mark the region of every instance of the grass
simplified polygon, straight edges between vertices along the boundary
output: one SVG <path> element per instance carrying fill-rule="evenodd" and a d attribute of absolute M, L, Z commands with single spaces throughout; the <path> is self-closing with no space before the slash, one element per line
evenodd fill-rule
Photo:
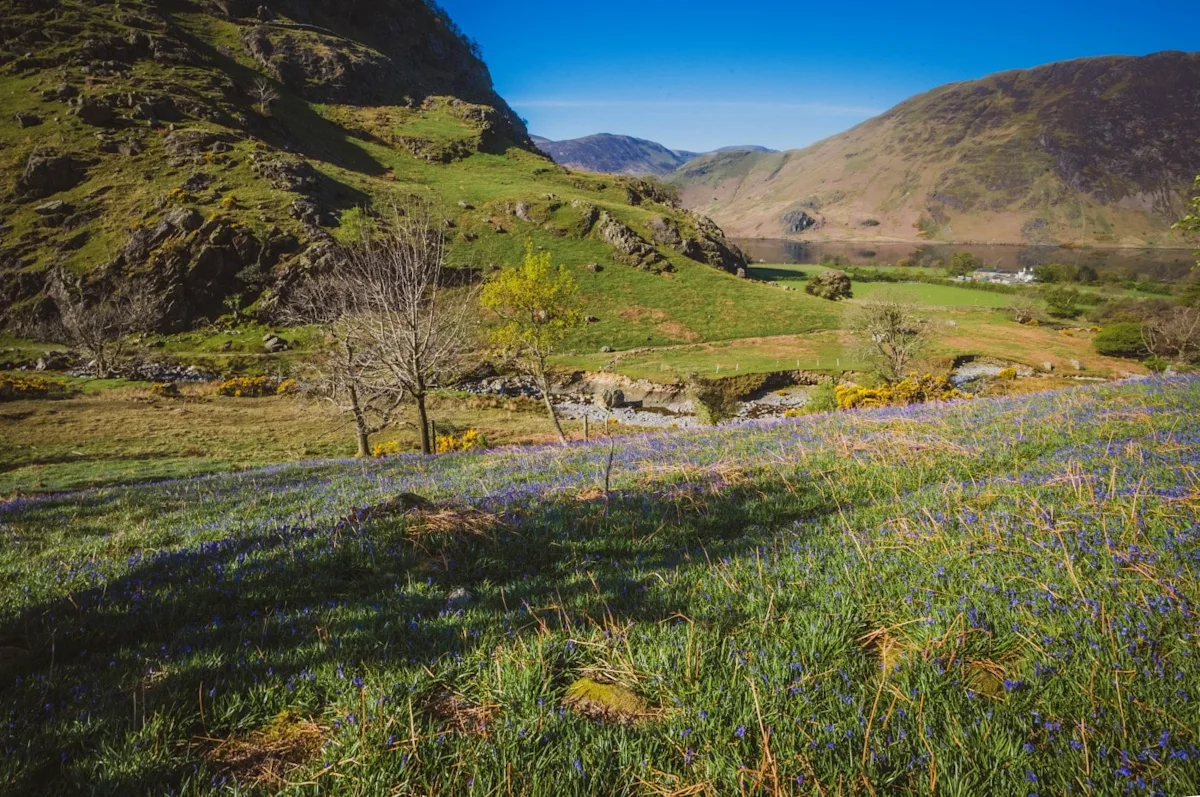
<path fill-rule="evenodd" d="M 1190 793 L 1200 775 L 1195 628 L 1197 530 L 1200 526 L 1200 381 L 1177 378 L 942 406 L 843 414 L 707 432 L 629 438 L 616 447 L 611 497 L 597 491 L 609 449 L 603 444 L 358 463 L 316 463 L 9 502 L 0 511 L 8 544 L 0 553 L 0 782 L 13 794 L 247 791 L 292 793 L 617 794 L 843 793 L 939 794 Z M 638 721 L 574 710 L 584 695 L 637 708 Z M 362 511 L 405 492 L 430 499 L 398 513 Z"/>
<path fill-rule="evenodd" d="M 10 401 L 0 405 L 0 498 L 245 469 L 290 461 L 354 456 L 355 446 L 347 421 L 328 402 L 295 396 L 242 399 L 215 397 L 211 387 L 183 387 L 183 398 L 155 398 L 146 386 L 105 380 L 67 380 L 83 394 L 71 399 Z M 441 433 L 478 429 L 490 446 L 549 443 L 555 435 L 540 401 L 467 396 L 447 392 L 431 397 L 430 412 Z M 414 411 L 402 416 L 392 427 L 371 439 L 373 443 L 399 442 L 401 451 L 420 450 Z M 564 422 L 565 429 L 575 438 L 583 438 L 582 423 Z"/>

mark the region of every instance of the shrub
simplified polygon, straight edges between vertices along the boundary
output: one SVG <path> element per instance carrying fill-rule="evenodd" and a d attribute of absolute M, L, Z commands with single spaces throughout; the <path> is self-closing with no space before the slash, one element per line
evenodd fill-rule
<path fill-rule="evenodd" d="M 373 457 L 380 458 L 399 455 L 401 452 L 399 441 L 394 440 L 384 443 L 375 445 L 370 452 Z"/>
<path fill-rule="evenodd" d="M 296 392 L 299 387 L 297 382 L 295 379 L 287 378 L 279 382 L 274 391 L 277 395 L 288 395 Z"/>
<path fill-rule="evenodd" d="M 983 267 L 983 261 L 977 256 L 968 252 L 957 252 L 952 257 L 949 264 L 946 268 L 947 273 L 952 276 L 968 276 L 979 270 Z"/>
<path fill-rule="evenodd" d="M 808 294 L 821 298 L 833 301 L 852 298 L 852 286 L 850 278 L 844 271 L 830 271 L 818 275 L 807 282 L 805 289 Z"/>
<path fill-rule="evenodd" d="M 843 410 L 894 406 L 903 406 L 938 401 L 947 401 L 972 398 L 971 395 L 958 390 L 946 377 L 936 377 L 930 374 L 919 375 L 912 373 L 901 381 L 875 388 L 840 385 L 835 388 L 835 392 L 838 408 Z"/>
<path fill-rule="evenodd" d="M 436 453 L 448 453 L 453 452 L 479 450 L 486 447 L 484 437 L 475 429 L 468 429 L 458 436 L 451 434 L 437 436 L 435 448 Z"/>
<path fill-rule="evenodd" d="M 48 398 L 59 398 L 66 397 L 70 392 L 66 384 L 60 381 L 36 376 L 31 377 L 14 375 L 0 375 L 0 401 Z"/>
<path fill-rule="evenodd" d="M 1001 370 L 997 375 L 998 380 L 1011 381 L 1017 380 L 1018 374 L 1015 368 L 1008 367 Z"/>
<path fill-rule="evenodd" d="M 1054 318 L 1069 319 L 1078 317 L 1082 312 L 1083 296 L 1080 291 L 1072 288 L 1058 287 L 1045 291 L 1044 298 L 1049 314 Z"/>
<path fill-rule="evenodd" d="M 862 226 L 867 227 L 875 227 L 880 226 L 880 221 L 876 219 L 872 218 L 868 218 L 862 222 Z"/>
<path fill-rule="evenodd" d="M 216 394 L 220 396 L 242 398 L 258 398 L 278 394 L 284 386 L 290 383 L 289 387 L 281 392 L 288 392 L 296 387 L 294 380 L 280 380 L 269 377 L 239 377 L 220 383 L 216 389 Z"/>
<path fill-rule="evenodd" d="M 1139 358 L 1144 357 L 1149 353 L 1146 348 L 1142 333 L 1142 325 L 1132 322 L 1121 322 L 1103 328 L 1093 339 L 1093 346 L 1097 353 L 1107 356 L 1130 358 Z"/>
<path fill-rule="evenodd" d="M 1162 373 L 1168 369 L 1171 365 L 1170 361 L 1160 357 L 1152 356 L 1143 361 L 1144 366 L 1153 373 Z"/>
<path fill-rule="evenodd" d="M 152 397 L 161 398 L 175 398 L 181 395 L 178 385 L 174 383 L 156 383 L 151 385 L 149 393 Z"/>

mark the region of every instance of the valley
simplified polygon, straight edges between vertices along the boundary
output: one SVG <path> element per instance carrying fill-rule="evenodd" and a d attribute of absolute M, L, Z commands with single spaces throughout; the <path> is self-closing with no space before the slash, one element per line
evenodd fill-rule
<path fill-rule="evenodd" d="M 1200 53 L 1173 51 L 1182 23 L 1143 7 L 1124 20 L 1038 8 L 1039 37 L 1019 10 L 866 5 L 801 9 L 813 31 L 853 26 L 855 36 L 795 36 L 796 8 L 765 2 L 732 9 L 666 1 L 636 8 L 403 0 L 0 0 L 0 795 L 486 795 L 575 796 L 1189 794 L 1200 781 L 1200 661 L 1196 660 L 1200 500 Z M 692 152 L 621 134 L 568 137 L 620 121 L 696 145 Z M 877 112 L 935 76 L 985 75 L 998 64 L 1044 63 L 941 86 Z M 1094 52 L 1101 41 L 1146 55 L 1049 59 Z"/>

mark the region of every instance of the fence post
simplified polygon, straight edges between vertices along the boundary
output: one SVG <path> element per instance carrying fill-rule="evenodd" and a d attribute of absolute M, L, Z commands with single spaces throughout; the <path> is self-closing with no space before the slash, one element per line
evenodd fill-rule
<path fill-rule="evenodd" d="M 585 442 L 590 441 L 589 426 L 589 418 L 585 411 L 584 419 L 583 417 L 584 425 L 584 432 Z"/>

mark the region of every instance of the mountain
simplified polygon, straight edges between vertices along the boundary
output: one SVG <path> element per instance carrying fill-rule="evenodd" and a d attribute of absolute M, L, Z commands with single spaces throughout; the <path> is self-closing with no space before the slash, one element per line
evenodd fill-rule
<path fill-rule="evenodd" d="M 705 154 L 679 150 L 672 150 L 656 142 L 621 135 L 598 134 L 570 140 L 555 141 L 535 136 L 533 140 L 536 146 L 560 165 L 585 171 L 636 176 L 660 176 L 671 172 Z M 726 147 L 715 152 L 738 151 L 771 152 L 767 148 L 751 145 Z"/>
<path fill-rule="evenodd" d="M 0 124 L 0 322 L 12 332 L 34 332 L 58 312 L 49 294 L 61 282 L 96 300 L 133 276 L 161 297 L 165 312 L 147 324 L 163 330 L 193 328 L 235 310 L 270 322 L 296 280 L 341 256 L 336 242 L 343 214 L 358 209 L 373 212 L 420 195 L 445 214 L 451 264 L 479 269 L 518 259 L 527 240 L 553 250 L 574 267 L 595 263 L 689 278 L 696 267 L 735 272 L 746 260 L 712 223 L 676 207 L 669 194 L 633 178 L 577 175 L 555 165 L 534 147 L 524 125 L 497 93 L 477 48 L 433 1 L 407 0 L 124 0 L 118 5 L 92 0 L 0 0 L 0 94 L 6 98 Z"/>
<path fill-rule="evenodd" d="M 1142 57 L 1101 57 L 1062 62 L 945 86 L 913 98 L 852 129 L 803 149 L 779 153 L 717 152 L 688 163 L 667 178 L 680 186 L 684 205 L 710 215 L 731 234 L 748 237 L 796 237 L 817 240 L 914 240 L 971 241 L 1020 244 L 1180 245 L 1168 229 L 1183 211 L 1185 198 L 1200 167 L 1200 53 L 1164 52 Z"/>

